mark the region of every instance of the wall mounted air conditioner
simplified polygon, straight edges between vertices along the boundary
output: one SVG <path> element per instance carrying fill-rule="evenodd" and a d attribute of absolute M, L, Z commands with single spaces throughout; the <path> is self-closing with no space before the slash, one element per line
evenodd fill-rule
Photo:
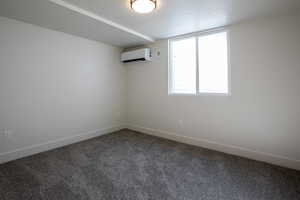
<path fill-rule="evenodd" d="M 144 49 L 132 50 L 134 51 L 129 51 L 122 53 L 121 57 L 121 61 L 125 63 L 141 61 L 151 61 L 151 49 L 149 48 L 142 48 Z"/>

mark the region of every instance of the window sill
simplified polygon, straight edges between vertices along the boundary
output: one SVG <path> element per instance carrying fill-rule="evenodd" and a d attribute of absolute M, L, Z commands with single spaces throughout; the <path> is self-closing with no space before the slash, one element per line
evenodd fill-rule
<path fill-rule="evenodd" d="M 225 97 L 229 97 L 232 95 L 229 93 L 200 93 L 194 94 L 178 93 L 168 93 L 168 96 L 205 96 L 203 97 L 208 96 L 212 96 Z"/>

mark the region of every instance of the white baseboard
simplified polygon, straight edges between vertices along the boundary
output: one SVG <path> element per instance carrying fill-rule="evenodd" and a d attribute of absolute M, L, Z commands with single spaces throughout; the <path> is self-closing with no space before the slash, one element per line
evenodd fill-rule
<path fill-rule="evenodd" d="M 201 147 L 226 153 L 243 157 L 276 165 L 293 169 L 300 170 L 300 160 L 292 159 L 284 156 L 280 156 L 268 153 L 256 151 L 248 149 L 241 147 L 225 144 L 220 144 L 220 143 L 203 139 L 193 138 L 185 136 L 180 135 L 166 131 L 148 128 L 135 125 L 127 125 L 128 129 L 143 133 L 160 137 L 168 139 L 179 142 L 193 145 Z"/>
<path fill-rule="evenodd" d="M 160 137 L 168 139 L 175 141 L 193 145 L 234 155 L 249 158 L 255 160 L 261 161 L 280 166 L 287 167 L 293 169 L 300 170 L 300 160 L 293 159 L 268 153 L 256 151 L 236 146 L 225 144 L 221 144 L 216 142 L 203 139 L 189 137 L 180 135 L 166 131 L 149 128 L 144 127 L 135 125 L 121 125 L 117 126 L 111 127 L 88 132 L 83 134 L 79 134 L 74 136 L 68 137 L 45 143 L 19 149 L 10 152 L 0 153 L 0 164 L 39 153 L 61 147 L 71 144 L 86 140 L 121 130 L 125 128 L 143 133 Z"/>
<path fill-rule="evenodd" d="M 96 137 L 111 133 L 126 128 L 126 127 L 122 125 L 118 125 L 120 126 L 116 126 L 107 128 L 100 129 L 77 135 L 59 139 L 54 141 L 46 142 L 48 143 L 39 144 L 19 149 L 9 152 L 1 153 L 0 156 L 0 164 L 32 155 L 50 150 L 65 146 L 71 144 L 90 139 Z"/>

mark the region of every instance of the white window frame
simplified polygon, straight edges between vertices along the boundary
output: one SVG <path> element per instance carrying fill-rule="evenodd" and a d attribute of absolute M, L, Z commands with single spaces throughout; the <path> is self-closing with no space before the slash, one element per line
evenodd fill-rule
<path fill-rule="evenodd" d="M 168 95 L 173 96 L 231 96 L 231 64 L 230 60 L 231 56 L 230 51 L 230 34 L 229 30 L 224 28 L 219 28 L 221 29 L 216 29 L 207 31 L 194 33 L 175 37 L 168 40 L 168 50 L 169 54 L 168 65 Z M 221 33 L 222 32 L 226 32 L 227 36 L 227 41 L 228 73 L 228 93 L 218 93 L 200 92 L 199 89 L 199 64 L 198 45 L 198 41 L 199 41 L 198 37 L 217 33 Z M 197 38 L 196 39 L 196 44 L 195 42 L 196 48 L 196 93 L 192 94 L 193 93 L 181 93 L 173 92 L 172 89 L 173 82 L 172 77 L 172 68 L 173 70 L 172 61 L 173 56 L 172 47 L 172 43 L 175 41 L 191 38 L 193 37 Z"/>

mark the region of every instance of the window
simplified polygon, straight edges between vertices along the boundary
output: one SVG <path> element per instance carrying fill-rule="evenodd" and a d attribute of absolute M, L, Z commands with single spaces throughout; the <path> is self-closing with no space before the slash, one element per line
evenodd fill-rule
<path fill-rule="evenodd" d="M 228 48 L 227 35 L 227 31 L 223 31 L 202 35 L 196 35 L 188 38 L 176 39 L 170 41 L 170 53 L 169 82 L 169 94 L 189 94 L 193 95 L 200 94 L 218 94 L 229 95 L 230 92 L 229 83 Z"/>
<path fill-rule="evenodd" d="M 189 39 L 178 40 L 173 42 L 172 45 L 172 71 L 171 73 L 173 78 L 172 79 L 172 91 L 175 93 L 196 93 L 196 78 L 195 74 L 197 73 L 196 54 L 196 38 L 187 38 Z"/>

